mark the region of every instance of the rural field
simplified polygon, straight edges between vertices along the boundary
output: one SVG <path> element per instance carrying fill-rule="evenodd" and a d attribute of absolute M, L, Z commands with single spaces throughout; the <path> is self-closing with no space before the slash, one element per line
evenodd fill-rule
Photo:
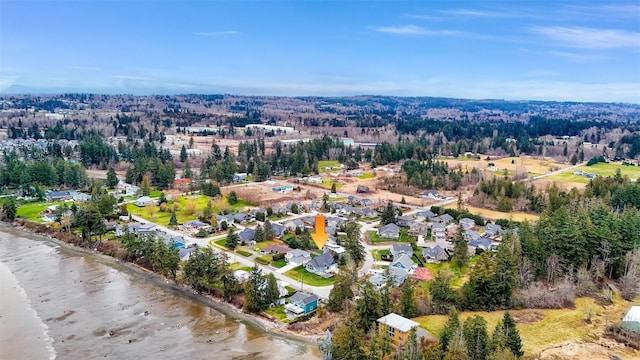
<path fill-rule="evenodd" d="M 619 169 L 622 175 L 629 177 L 629 179 L 636 181 L 640 178 L 640 166 L 628 166 L 617 163 L 600 163 L 590 166 L 581 166 L 575 169 L 549 176 L 545 179 L 560 182 L 565 182 L 583 184 L 587 184 L 590 180 L 583 175 L 575 175 L 574 171 L 581 171 L 587 173 L 595 174 L 601 176 L 614 176 L 617 170 Z"/>
<path fill-rule="evenodd" d="M 569 165 L 556 162 L 550 159 L 526 157 L 508 157 L 497 159 L 486 160 L 487 156 L 481 155 L 480 159 L 460 157 L 458 158 L 448 158 L 442 157 L 437 159 L 448 163 L 449 168 L 455 168 L 460 167 L 463 169 L 470 169 L 474 167 L 480 169 L 487 169 L 490 163 L 494 164 L 501 171 L 506 169 L 509 173 L 513 174 L 525 172 L 531 177 L 546 174 L 563 168 Z"/>
<path fill-rule="evenodd" d="M 536 354 L 551 347 L 571 342 L 593 342 L 601 338 L 602 331 L 608 323 L 620 321 L 628 309 L 634 303 L 614 298 L 615 304 L 606 307 L 596 304 L 593 298 L 578 298 L 574 309 L 537 309 L 515 310 L 510 311 L 518 324 L 518 329 L 522 338 L 523 346 L 526 355 Z M 442 331 L 447 320 L 447 315 L 432 315 L 420 317 L 414 319 L 432 334 L 437 335 Z M 461 323 L 471 316 L 480 315 L 486 319 L 490 334 L 505 312 L 499 311 L 493 312 L 463 312 L 459 314 Z M 632 355 L 632 349 L 620 354 Z M 591 321 L 586 320 L 591 314 Z"/>
<path fill-rule="evenodd" d="M 536 221 L 539 217 L 539 215 L 525 213 L 519 212 L 512 212 L 506 213 L 488 209 L 472 206 L 465 204 L 464 207 L 471 213 L 479 215 L 488 220 L 509 219 L 520 222 L 526 220 L 530 222 Z M 445 204 L 445 208 L 456 208 L 458 203 L 450 203 L 446 205 Z"/>

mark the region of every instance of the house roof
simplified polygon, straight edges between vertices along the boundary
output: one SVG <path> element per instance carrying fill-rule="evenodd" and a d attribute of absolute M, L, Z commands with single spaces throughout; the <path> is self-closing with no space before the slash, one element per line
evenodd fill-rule
<path fill-rule="evenodd" d="M 308 264 L 316 268 L 320 268 L 329 267 L 333 264 L 335 263 L 335 259 L 332 257 L 330 253 L 326 252 L 323 253 L 323 254 L 316 257 L 311 260 Z"/>
<path fill-rule="evenodd" d="M 447 214 L 444 214 L 440 216 L 441 221 L 446 222 L 450 222 L 454 220 L 454 219 L 451 215 Z"/>
<path fill-rule="evenodd" d="M 402 252 L 411 253 L 413 250 L 414 249 L 410 246 L 412 245 L 404 244 L 392 244 L 391 249 L 392 252 L 397 253 Z"/>
<path fill-rule="evenodd" d="M 410 256 L 406 254 L 403 254 L 396 259 L 395 259 L 391 265 L 393 267 L 398 267 L 400 264 L 402 268 L 407 269 L 407 270 L 412 268 L 414 264 L 414 263 Z"/>
<path fill-rule="evenodd" d="M 444 249 L 439 245 L 434 246 L 436 247 L 430 248 L 424 248 L 422 252 L 423 257 L 427 257 L 436 258 L 443 253 L 444 253 Z"/>
<path fill-rule="evenodd" d="M 402 332 L 409 332 L 411 329 L 420 326 L 417 322 L 411 320 L 394 313 L 391 313 L 377 320 L 380 323 L 385 325 L 399 330 Z"/>
<path fill-rule="evenodd" d="M 486 238 L 477 238 L 479 239 L 474 239 L 470 241 L 469 240 L 469 245 L 477 248 L 478 247 L 485 248 L 483 249 L 488 249 L 492 243 L 492 241 Z"/>
<path fill-rule="evenodd" d="M 174 180 L 174 184 L 178 185 L 179 184 L 190 184 L 191 180 L 188 178 L 183 178 L 181 179 L 176 179 Z"/>
<path fill-rule="evenodd" d="M 299 249 L 295 249 L 288 251 L 286 254 L 293 258 L 298 257 L 310 257 L 310 253 L 307 251 Z"/>
<path fill-rule="evenodd" d="M 399 226 L 396 225 L 396 224 L 390 223 L 392 224 L 383 225 L 385 226 L 380 227 L 378 232 L 380 233 L 385 232 L 399 232 L 400 230 Z"/>
<path fill-rule="evenodd" d="M 271 223 L 271 226 L 276 236 L 279 236 L 284 232 L 285 228 L 284 226 L 278 223 Z"/>
<path fill-rule="evenodd" d="M 629 310 L 624 317 L 622 321 L 625 322 L 640 322 L 640 306 L 632 306 Z"/>
<path fill-rule="evenodd" d="M 388 269 L 389 276 L 393 279 L 393 286 L 398 287 L 402 285 L 408 276 L 408 272 L 403 269 L 399 268 L 392 267 Z M 386 272 L 378 272 L 369 278 L 369 282 L 379 287 L 384 286 L 387 280 Z"/>
<path fill-rule="evenodd" d="M 427 210 L 419 212 L 416 214 L 425 218 L 432 218 L 436 215 L 430 210 Z"/>
<path fill-rule="evenodd" d="M 302 292 L 296 292 L 295 294 L 291 296 L 290 301 L 291 302 L 306 304 L 309 304 L 313 302 L 318 300 L 318 298 L 315 294 L 311 294 Z"/>
<path fill-rule="evenodd" d="M 273 252 L 286 253 L 291 250 L 288 246 L 284 245 L 276 244 L 271 244 L 267 246 L 264 249 L 265 252 Z"/>
<path fill-rule="evenodd" d="M 250 228 L 246 228 L 244 229 L 238 233 L 238 235 L 240 238 L 240 239 L 244 241 L 253 240 L 253 239 L 255 235 L 255 230 Z"/>

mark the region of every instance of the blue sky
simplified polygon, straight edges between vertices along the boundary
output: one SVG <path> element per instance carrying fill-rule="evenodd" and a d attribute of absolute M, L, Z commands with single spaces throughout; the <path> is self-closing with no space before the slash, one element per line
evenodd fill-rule
<path fill-rule="evenodd" d="M 480 98 L 640 102 L 640 3 L 636 1 L 457 1 L 184 1 L 59 1 L 1 0 L 0 5 L 0 90 L 88 91 L 110 93 L 226 93 L 266 95 L 344 95 L 367 94 Z"/>

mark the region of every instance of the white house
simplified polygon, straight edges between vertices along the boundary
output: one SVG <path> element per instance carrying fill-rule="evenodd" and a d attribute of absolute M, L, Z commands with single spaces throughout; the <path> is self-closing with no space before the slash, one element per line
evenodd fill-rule
<path fill-rule="evenodd" d="M 134 204 L 139 207 L 145 207 L 148 205 L 154 205 L 156 204 L 156 200 L 148 196 L 143 196 L 135 200 Z"/>

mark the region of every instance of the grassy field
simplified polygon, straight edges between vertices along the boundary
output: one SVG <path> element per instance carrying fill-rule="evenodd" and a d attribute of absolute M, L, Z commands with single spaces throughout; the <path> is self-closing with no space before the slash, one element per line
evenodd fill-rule
<path fill-rule="evenodd" d="M 408 235 L 407 230 L 405 229 L 401 229 L 400 231 L 400 235 L 398 239 L 383 238 L 379 236 L 376 230 L 373 230 L 369 232 L 370 238 L 370 242 L 372 243 L 389 242 L 403 242 L 408 243 L 412 241 L 410 240 L 417 240 L 417 238 L 413 236 Z"/>
<path fill-rule="evenodd" d="M 287 263 L 285 259 L 279 259 L 281 260 L 273 261 L 271 265 L 277 268 L 281 268 L 287 265 Z"/>
<path fill-rule="evenodd" d="M 335 276 L 330 278 L 324 278 L 316 274 L 308 272 L 305 267 L 301 265 L 285 273 L 289 277 L 298 281 L 303 280 L 304 284 L 307 284 L 313 286 L 325 286 L 332 285 L 335 281 Z"/>
<path fill-rule="evenodd" d="M 336 185 L 336 189 L 339 189 L 344 186 L 344 184 L 336 181 L 331 180 L 330 178 L 324 177 L 321 184 L 318 184 L 318 185 L 330 190 L 331 189 L 333 184 L 335 183 Z"/>
<path fill-rule="evenodd" d="M 445 270 L 449 271 L 453 274 L 453 278 L 451 282 L 452 287 L 457 288 L 461 287 L 465 283 L 472 268 L 478 260 L 480 256 L 475 256 L 468 260 L 468 265 L 461 270 L 457 267 L 452 265 L 451 261 L 443 261 L 439 263 L 424 263 L 423 267 L 429 270 L 434 277 L 439 273 L 437 272 Z M 426 282 L 424 284 L 426 287 Z"/>
<path fill-rule="evenodd" d="M 263 249 L 270 245 L 275 244 L 283 244 L 283 242 L 281 241 L 264 241 L 262 242 L 258 242 L 256 243 L 256 247 L 260 249 Z"/>
<path fill-rule="evenodd" d="M 36 203 L 30 203 L 20 204 L 17 210 L 17 216 L 31 221 L 38 222 L 42 222 L 41 218 L 40 213 L 44 211 L 49 207 L 53 205 L 62 205 L 64 202 L 47 203 L 49 202 L 38 202 Z"/>
<path fill-rule="evenodd" d="M 514 221 L 524 221 L 525 219 L 531 222 L 536 221 L 539 217 L 539 215 L 517 212 L 512 212 L 506 213 L 493 210 L 487 209 L 471 206 L 465 204 L 464 206 L 467 210 L 473 214 L 479 215 L 486 219 L 490 220 L 505 219 L 511 219 Z M 454 203 L 445 205 L 445 208 L 456 208 L 458 204 Z"/>
<path fill-rule="evenodd" d="M 371 173 L 368 173 L 366 172 L 356 178 L 361 179 L 370 179 L 375 177 L 375 174 Z"/>
<path fill-rule="evenodd" d="M 181 196 L 176 200 L 170 201 L 166 204 L 169 209 L 177 205 L 176 217 L 179 224 L 189 221 L 198 219 L 199 213 L 206 209 L 207 205 L 211 201 L 214 214 L 222 209 L 240 210 L 246 206 L 251 206 L 252 204 L 241 200 L 233 206 L 229 205 L 226 199 L 219 199 L 213 200 L 209 197 L 204 195 L 192 195 L 188 196 Z M 132 203 L 127 204 L 127 210 L 132 214 L 140 216 L 149 221 L 164 225 L 168 224 L 171 215 L 171 211 L 161 212 L 159 206 L 150 205 L 146 207 L 139 207 Z"/>
<path fill-rule="evenodd" d="M 340 162 L 336 160 L 320 160 L 322 161 L 318 161 L 318 168 L 320 173 L 330 172 L 335 170 L 328 170 L 327 167 L 335 168 L 339 168 L 340 166 Z"/>
<path fill-rule="evenodd" d="M 544 349 L 570 341 L 580 341 L 598 338 L 598 328 L 608 321 L 619 321 L 631 303 L 618 300 L 615 306 L 604 308 L 596 304 L 592 298 L 579 298 L 576 302 L 576 309 L 540 310 L 536 309 L 518 310 L 509 311 L 518 322 L 518 328 L 522 341 L 524 350 L 527 355 L 535 354 Z M 431 333 L 437 336 L 442 330 L 447 320 L 447 316 L 441 315 L 425 316 L 414 319 Z M 460 312 L 460 319 L 461 323 L 469 317 L 477 315 L 484 317 L 488 324 L 488 329 L 491 334 L 497 323 L 502 317 L 505 312 L 498 311 L 494 312 Z M 587 324 L 585 320 L 586 314 L 591 311 L 596 313 L 592 318 L 592 324 Z"/>
<path fill-rule="evenodd" d="M 517 172 L 527 172 L 529 176 L 533 176 L 545 174 L 567 166 L 567 164 L 561 164 L 550 160 L 542 159 L 538 159 L 527 157 L 508 157 L 500 159 L 494 159 L 486 160 L 487 155 L 481 155 L 481 159 L 469 158 L 462 157 L 456 158 L 439 158 L 439 160 L 447 162 L 450 168 L 454 168 L 458 166 L 469 169 L 473 167 L 480 169 L 484 169 L 488 168 L 489 163 L 493 163 L 498 169 L 506 169 L 510 175 Z M 503 174 L 502 170 L 495 174 Z"/>
<path fill-rule="evenodd" d="M 545 179 L 549 180 L 563 182 L 586 184 L 590 181 L 583 175 L 574 175 L 573 173 L 579 170 L 588 173 L 596 174 L 602 176 L 614 176 L 617 170 L 620 169 L 622 176 L 626 176 L 633 180 L 637 180 L 640 179 L 640 166 L 627 166 L 616 163 L 599 163 L 591 166 L 581 166 L 575 169 L 550 176 Z"/>
<path fill-rule="evenodd" d="M 280 306 L 276 306 L 266 309 L 264 312 L 269 315 L 284 323 L 288 323 L 289 321 L 286 314 L 284 310 L 284 306 L 282 305 Z"/>
<path fill-rule="evenodd" d="M 375 261 L 381 261 L 381 256 L 390 254 L 390 250 L 386 249 L 382 250 L 372 250 L 372 257 L 373 257 Z"/>

